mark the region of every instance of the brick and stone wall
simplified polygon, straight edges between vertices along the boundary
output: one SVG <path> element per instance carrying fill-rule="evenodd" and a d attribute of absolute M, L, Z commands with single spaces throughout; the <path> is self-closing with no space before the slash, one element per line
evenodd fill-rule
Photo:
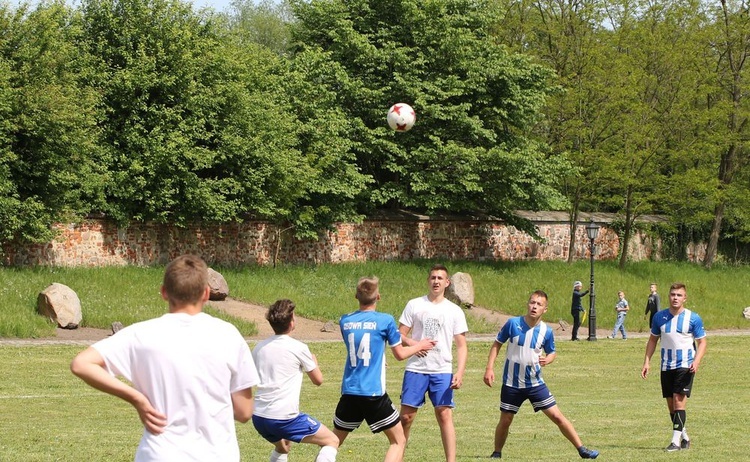
<path fill-rule="evenodd" d="M 360 224 L 344 223 L 337 225 L 334 231 L 323 233 L 318 241 L 294 239 L 287 230 L 279 243 L 279 228 L 271 223 L 259 221 L 219 225 L 197 224 L 183 228 L 165 225 L 137 223 L 120 228 L 108 220 L 92 219 L 82 223 L 57 226 L 58 236 L 52 242 L 24 246 L 8 245 L 3 248 L 2 263 L 8 266 L 48 265 L 59 266 L 145 265 L 166 263 L 180 254 L 193 253 L 201 256 L 211 265 L 267 265 L 277 261 L 287 263 L 332 263 L 375 260 L 448 259 L 485 260 L 567 260 L 570 231 L 567 214 L 563 212 L 524 213 L 536 226 L 542 241 L 534 240 L 531 236 L 498 220 L 448 217 L 441 218 L 412 215 L 400 215 L 387 218 L 367 220 Z M 602 227 L 596 242 L 596 259 L 611 260 L 617 258 L 620 244 L 618 234 L 607 225 L 616 217 L 608 214 L 596 214 L 592 217 Z M 647 236 L 639 234 L 632 239 L 629 255 L 632 260 L 659 259 L 660 245 Z M 575 233 L 574 259 L 589 258 L 589 241 L 585 232 L 585 225 L 592 216 L 582 215 Z"/>

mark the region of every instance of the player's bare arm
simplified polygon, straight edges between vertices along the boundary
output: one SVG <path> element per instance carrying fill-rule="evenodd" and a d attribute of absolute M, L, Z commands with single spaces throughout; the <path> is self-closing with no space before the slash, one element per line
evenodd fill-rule
<path fill-rule="evenodd" d="M 540 365 L 544 367 L 550 364 L 555 360 L 557 354 L 558 353 L 554 352 L 553 353 L 540 357 L 539 360 Z"/>
<path fill-rule="evenodd" d="M 437 344 L 437 340 L 427 339 L 423 339 L 414 345 L 408 347 L 401 344 L 393 346 L 391 350 L 395 358 L 400 361 L 419 353 L 425 353 L 433 348 Z"/>
<path fill-rule="evenodd" d="M 484 377 L 484 383 L 491 388 L 495 380 L 494 368 L 494 364 L 496 359 L 503 344 L 496 341 L 495 340 L 490 348 L 485 372 Z"/>
<path fill-rule="evenodd" d="M 71 372 L 80 378 L 86 383 L 96 389 L 117 397 L 131 404 L 137 411 L 140 419 L 147 431 L 156 435 L 163 433 L 167 420 L 166 416 L 154 408 L 146 396 L 131 386 L 126 384 L 110 374 L 106 369 L 104 360 L 100 353 L 93 347 L 89 347 L 75 357 L 70 366 Z"/>
<path fill-rule="evenodd" d="M 648 375 L 650 367 L 650 361 L 655 351 L 658 337 L 651 334 L 647 343 L 645 355 L 644 362 L 641 373 L 642 378 L 646 379 Z"/>
<path fill-rule="evenodd" d="M 252 388 L 249 388 L 241 390 L 232 393 L 231 397 L 233 408 L 234 419 L 241 423 L 246 423 L 252 418 L 253 408 L 253 399 Z"/>
<path fill-rule="evenodd" d="M 695 339 L 696 347 L 696 355 L 694 360 L 689 369 L 692 374 L 697 372 L 707 347 L 706 338 Z"/>
<path fill-rule="evenodd" d="M 457 369 L 453 377 L 451 384 L 451 388 L 458 389 L 462 386 L 462 381 L 466 366 L 468 357 L 468 347 L 465 335 L 465 333 L 454 335 L 454 343 L 456 344 L 457 360 Z"/>

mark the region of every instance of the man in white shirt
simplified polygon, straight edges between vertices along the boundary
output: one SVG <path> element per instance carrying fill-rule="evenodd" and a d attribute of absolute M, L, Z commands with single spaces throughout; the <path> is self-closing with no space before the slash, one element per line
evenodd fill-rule
<path fill-rule="evenodd" d="M 71 363 L 71 371 L 91 386 L 129 402 L 136 410 L 144 426 L 144 432 L 135 455 L 136 462 L 179 461 L 222 462 L 240 460 L 234 421 L 247 422 L 252 416 L 252 388 L 259 380 L 249 347 L 239 331 L 232 325 L 202 312 L 202 307 L 209 297 L 208 275 L 206 263 L 197 256 L 186 255 L 176 258 L 166 268 L 161 293 L 169 305 L 169 312 L 161 317 L 129 326 L 78 354 Z M 125 378 L 132 386 L 120 381 L 117 376 Z"/>
<path fill-rule="evenodd" d="M 461 308 L 445 298 L 444 293 L 450 282 L 447 268 L 442 265 L 435 265 L 430 270 L 428 278 L 429 293 L 408 302 L 399 320 L 399 329 L 405 346 L 412 346 L 421 340 L 428 338 L 437 342 L 432 350 L 412 356 L 407 362 L 402 386 L 401 407 L 400 414 L 405 436 L 408 441 L 412 424 L 420 407 L 425 404 L 425 394 L 429 394 L 441 433 L 441 438 L 447 462 L 456 462 L 456 437 L 453 419 L 453 390 L 461 388 L 468 355 L 468 349 L 465 335 L 468 330 L 465 316 Z M 456 345 L 457 357 L 457 368 L 454 375 L 452 363 L 452 347 L 454 341 Z"/>
<path fill-rule="evenodd" d="M 323 382 L 323 376 L 315 357 L 310 351 L 307 345 L 289 336 L 294 328 L 294 310 L 296 306 L 291 300 L 282 299 L 271 305 L 266 316 L 275 334 L 257 344 L 253 351 L 253 357 L 258 368 L 260 383 L 256 390 L 254 410 L 252 418 L 253 424 L 260 435 L 275 446 L 269 458 L 269 462 L 286 462 L 291 448 L 291 442 L 315 444 L 321 447 L 315 462 L 335 462 L 339 443 L 338 437 L 329 429 L 317 420 L 299 410 L 299 402 L 304 371 L 314 385 L 320 386 Z"/>

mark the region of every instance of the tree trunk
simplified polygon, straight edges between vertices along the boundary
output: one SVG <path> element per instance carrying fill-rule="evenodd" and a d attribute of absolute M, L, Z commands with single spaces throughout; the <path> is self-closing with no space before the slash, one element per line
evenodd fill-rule
<path fill-rule="evenodd" d="M 703 264 L 707 268 L 711 268 L 712 265 L 716 257 L 718 250 L 718 242 L 724 214 L 725 204 L 724 200 L 722 200 L 715 206 L 714 218 Z"/>
<path fill-rule="evenodd" d="M 577 229 L 578 223 L 581 188 L 581 182 L 578 180 L 575 191 L 573 201 L 573 205 L 570 217 L 570 235 L 567 260 L 567 263 L 570 264 L 574 261 Z"/>
<path fill-rule="evenodd" d="M 621 253 L 618 266 L 620 270 L 624 269 L 627 261 L 629 244 L 632 232 L 633 214 L 632 195 L 633 197 L 633 186 L 629 185 L 627 188 L 625 206 L 625 225 L 623 235 L 623 242 L 621 248 Z"/>

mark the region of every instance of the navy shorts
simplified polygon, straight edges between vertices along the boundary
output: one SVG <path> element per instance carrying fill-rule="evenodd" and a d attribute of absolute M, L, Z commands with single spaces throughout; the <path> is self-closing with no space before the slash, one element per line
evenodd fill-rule
<path fill-rule="evenodd" d="M 662 393 L 664 398 L 672 398 L 674 394 L 681 394 L 690 397 L 693 380 L 695 374 L 690 372 L 688 368 L 681 368 L 667 371 L 661 371 L 661 379 Z"/>
<path fill-rule="evenodd" d="M 425 403 L 425 394 L 428 394 L 434 407 L 456 407 L 453 398 L 453 390 L 451 387 L 452 377 L 452 373 L 425 374 L 408 371 L 406 371 L 404 377 L 402 385 L 401 404 L 416 408 L 422 407 Z"/>
<path fill-rule="evenodd" d="M 360 426 L 363 420 L 367 422 L 372 432 L 377 433 L 397 425 L 400 421 L 399 413 L 386 392 L 383 396 L 375 397 L 371 397 L 351 395 L 342 395 L 335 410 L 334 425 L 336 429 L 349 432 L 353 431 Z"/>
<path fill-rule="evenodd" d="M 525 400 L 528 399 L 531 403 L 535 412 L 550 408 L 556 405 L 555 399 L 545 384 L 529 388 L 516 388 L 503 385 L 501 391 L 501 395 L 500 410 L 506 412 L 516 414 Z"/>
<path fill-rule="evenodd" d="M 283 439 L 299 443 L 306 437 L 315 434 L 321 426 L 321 423 L 307 414 L 301 413 L 297 417 L 286 420 L 270 419 L 254 415 L 252 417 L 252 421 L 255 428 L 262 437 L 271 443 L 275 443 Z"/>

